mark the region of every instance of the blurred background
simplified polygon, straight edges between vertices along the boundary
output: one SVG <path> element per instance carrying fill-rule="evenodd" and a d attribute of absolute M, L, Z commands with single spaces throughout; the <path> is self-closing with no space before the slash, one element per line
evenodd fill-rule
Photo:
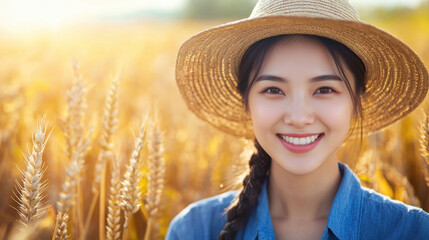
<path fill-rule="evenodd" d="M 26 170 L 26 164 L 22 153 L 31 148 L 37 116 L 47 114 L 48 130 L 53 129 L 42 158 L 47 168 L 43 177 L 48 183 L 45 193 L 48 207 L 33 235 L 33 239 L 46 239 L 54 233 L 56 206 L 69 162 L 66 152 L 67 139 L 61 126 L 61 119 L 67 116 L 67 107 L 70 102 L 70 91 L 76 81 L 76 71 L 82 76 L 85 90 L 82 98 L 86 103 L 81 112 L 85 130 L 92 141 L 79 182 L 85 193 L 81 196 L 84 219 L 89 220 L 89 226 L 84 238 L 77 227 L 68 227 L 68 234 L 74 238 L 100 239 L 100 219 L 98 202 L 92 217 L 88 218 L 91 199 L 95 198 L 90 190 L 94 177 L 95 161 L 102 150 L 100 139 L 102 134 L 106 99 L 113 79 L 119 75 L 117 129 L 112 135 L 111 152 L 123 162 L 130 158 L 136 136 L 146 113 L 156 121 L 162 132 L 162 143 L 164 147 L 165 171 L 158 212 L 149 239 L 163 239 L 172 218 L 191 202 L 227 191 L 239 188 L 240 175 L 245 171 L 251 150 L 251 143 L 223 133 L 196 118 L 187 109 L 176 86 L 174 75 L 175 58 L 181 43 L 199 31 L 229 21 L 247 17 L 257 0 L 74 0 L 0 0 L 0 196 L 0 239 L 21 239 L 17 209 L 18 204 L 13 198 L 17 182 L 21 181 L 22 175 L 19 169 Z M 364 139 L 360 151 L 356 150 L 357 142 L 346 143 L 339 158 L 353 168 L 363 184 L 396 199 L 429 210 L 429 192 L 427 184 L 428 136 L 427 124 L 428 100 L 409 116 L 387 128 Z M 429 67 L 429 0 L 351 0 L 363 20 L 389 32 L 409 45 Z M 146 198 L 142 197 L 143 206 L 131 217 L 128 232 L 129 239 L 144 239 L 148 221 L 145 211 Z M 151 170 L 147 164 L 148 152 L 143 150 L 140 186 L 145 197 L 149 180 L 145 177 Z M 107 168 L 107 190 L 109 185 L 112 167 L 110 163 Z M 75 223 L 79 219 L 72 214 L 69 223 Z"/>

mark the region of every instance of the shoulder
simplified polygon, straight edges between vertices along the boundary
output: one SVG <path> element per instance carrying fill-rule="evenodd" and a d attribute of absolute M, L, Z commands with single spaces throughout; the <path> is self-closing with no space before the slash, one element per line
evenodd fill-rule
<path fill-rule="evenodd" d="M 362 187 L 363 191 L 362 201 L 361 234 L 365 239 L 379 239 L 389 237 L 399 239 L 426 239 L 429 235 L 429 214 L 424 211 L 420 208 L 414 207 L 392 199 L 373 190 Z"/>
<path fill-rule="evenodd" d="M 218 234 L 223 228 L 226 222 L 226 209 L 234 200 L 237 194 L 237 191 L 231 191 L 219 195 L 198 201 L 191 204 L 184 209 L 171 221 L 166 237 L 167 240 L 184 239 L 194 240 L 211 239 L 217 239 Z"/>

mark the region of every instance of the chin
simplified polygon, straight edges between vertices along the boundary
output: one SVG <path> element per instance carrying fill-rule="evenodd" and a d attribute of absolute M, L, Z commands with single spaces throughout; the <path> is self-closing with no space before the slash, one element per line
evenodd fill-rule
<path fill-rule="evenodd" d="M 307 162 L 303 159 L 295 159 L 297 160 L 292 162 L 289 160 L 286 161 L 288 162 L 284 162 L 280 163 L 280 165 L 283 169 L 285 171 L 290 174 L 295 175 L 301 176 L 310 174 L 316 171 L 324 163 L 320 162 Z"/>

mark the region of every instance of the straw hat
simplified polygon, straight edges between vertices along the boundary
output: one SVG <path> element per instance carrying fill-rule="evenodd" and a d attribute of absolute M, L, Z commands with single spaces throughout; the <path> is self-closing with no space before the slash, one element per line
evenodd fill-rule
<path fill-rule="evenodd" d="M 179 89 L 189 109 L 200 118 L 223 131 L 238 136 L 249 138 L 254 137 L 250 118 L 245 112 L 240 93 L 236 90 L 238 69 L 241 58 L 248 47 L 262 39 L 277 35 L 288 34 L 307 34 L 327 37 L 342 43 L 356 53 L 362 60 L 366 67 L 367 91 L 362 97 L 363 115 L 364 121 L 362 125 L 365 133 L 374 132 L 396 121 L 414 110 L 424 99 L 428 90 L 428 72 L 420 59 L 409 47 L 393 36 L 373 26 L 361 22 L 357 13 L 346 0 L 259 0 L 249 18 L 228 23 L 205 30 L 188 39 L 179 49 L 176 65 L 176 78 Z"/>

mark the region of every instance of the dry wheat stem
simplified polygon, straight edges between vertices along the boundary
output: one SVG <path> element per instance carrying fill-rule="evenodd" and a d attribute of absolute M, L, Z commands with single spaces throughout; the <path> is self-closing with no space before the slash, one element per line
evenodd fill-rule
<path fill-rule="evenodd" d="M 111 181 L 110 194 L 108 202 L 108 206 L 107 210 L 108 210 L 106 222 L 107 222 L 106 227 L 106 239 L 111 240 L 119 240 L 121 236 L 120 230 L 121 224 L 120 226 L 121 214 L 121 208 L 120 204 L 121 198 L 120 196 L 121 192 L 120 171 L 120 167 L 117 161 L 113 161 Z"/>
<path fill-rule="evenodd" d="M 97 202 L 98 196 L 99 193 L 97 191 L 93 197 L 91 203 L 87 216 L 82 233 L 82 237 L 81 238 L 85 239 L 86 234 L 88 231 L 90 224 L 92 220 L 92 218 L 95 208 Z"/>
<path fill-rule="evenodd" d="M 124 233 L 128 226 L 128 221 L 130 216 L 134 213 L 138 211 L 141 205 L 141 198 L 142 192 L 140 188 L 139 184 L 142 178 L 141 171 L 140 173 L 141 163 L 140 156 L 144 145 L 145 129 L 146 128 L 142 127 L 137 138 L 136 139 L 134 149 L 125 170 L 124 180 L 122 181 L 121 196 L 121 207 L 124 212 L 125 221 L 124 224 Z"/>
<path fill-rule="evenodd" d="M 22 185 L 18 183 L 18 197 L 17 201 L 19 205 L 18 210 L 19 220 L 25 227 L 29 227 L 33 223 L 44 213 L 45 207 L 44 197 L 43 194 L 46 189 L 46 181 L 42 180 L 46 168 L 44 165 L 42 158 L 43 152 L 50 134 L 46 138 L 46 125 L 45 116 L 38 120 L 35 132 L 32 139 L 33 145 L 31 154 L 24 154 L 27 168 L 23 173 Z"/>
<path fill-rule="evenodd" d="M 145 232 L 144 240 L 150 240 L 151 238 L 150 239 L 152 231 L 153 219 L 149 219 L 147 222 L 147 224 Z"/>
<path fill-rule="evenodd" d="M 7 226 L 5 225 L 1 225 L 0 228 L 0 239 L 6 239 Z"/>
<path fill-rule="evenodd" d="M 149 173 L 147 177 L 148 183 L 145 206 L 151 218 L 154 217 L 157 213 L 164 185 L 165 164 L 164 153 L 163 141 L 158 125 L 155 125 L 151 131 L 149 149 L 148 148 L 149 153 L 148 164 Z"/>

